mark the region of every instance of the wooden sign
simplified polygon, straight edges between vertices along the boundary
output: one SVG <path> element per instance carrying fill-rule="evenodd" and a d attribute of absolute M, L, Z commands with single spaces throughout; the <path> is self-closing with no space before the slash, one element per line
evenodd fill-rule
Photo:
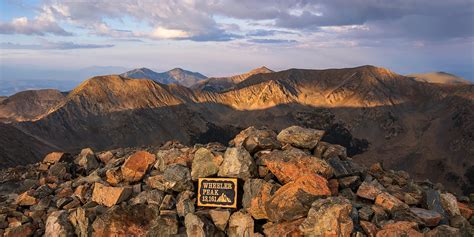
<path fill-rule="evenodd" d="M 237 178 L 198 178 L 198 206 L 209 207 L 237 208 Z"/>

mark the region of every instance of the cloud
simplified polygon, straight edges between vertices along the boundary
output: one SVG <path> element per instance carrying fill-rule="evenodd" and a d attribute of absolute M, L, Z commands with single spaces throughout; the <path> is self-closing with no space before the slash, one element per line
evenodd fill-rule
<path fill-rule="evenodd" d="M 248 42 L 256 43 L 261 44 L 291 44 L 296 43 L 299 41 L 293 40 L 275 39 L 249 39 Z"/>
<path fill-rule="evenodd" d="M 63 42 L 65 41 L 57 42 L 53 42 L 44 40 L 39 44 L 20 44 L 8 42 L 2 43 L 0 43 L 0 48 L 3 49 L 19 49 L 42 50 L 48 50 L 55 49 L 59 50 L 82 49 L 86 49 L 107 48 L 114 47 L 114 45 L 110 44 L 104 44 L 106 45 L 98 44 L 80 44 L 72 42 Z"/>
<path fill-rule="evenodd" d="M 278 30 L 274 30 L 256 29 L 258 30 L 253 30 L 247 33 L 246 36 L 254 37 L 255 36 L 259 37 L 268 36 L 273 36 L 279 34 L 298 34 L 293 32 L 288 31 Z"/>
<path fill-rule="evenodd" d="M 18 18 L 14 18 L 9 22 L 0 22 L 0 34 L 15 34 L 36 35 L 40 35 L 51 34 L 63 36 L 70 36 L 73 34 L 66 31 L 62 28 L 56 23 L 42 18 L 37 18 L 33 20 L 29 20 L 28 18 L 24 17 L 20 17 Z"/>

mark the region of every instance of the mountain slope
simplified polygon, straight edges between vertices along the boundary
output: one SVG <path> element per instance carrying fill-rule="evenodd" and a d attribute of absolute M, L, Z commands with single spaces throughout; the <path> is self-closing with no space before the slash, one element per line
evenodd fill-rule
<path fill-rule="evenodd" d="M 411 77 L 418 81 L 431 83 L 452 84 L 471 84 L 470 82 L 461 77 L 459 77 L 455 75 L 444 72 L 429 72 L 431 73 L 411 74 L 406 76 Z"/>
<path fill-rule="evenodd" d="M 370 66 L 363 66 L 355 68 L 316 70 L 292 69 L 278 72 L 254 74 L 244 79 L 236 79 L 232 87 L 220 92 L 198 89 L 194 90 L 178 85 L 163 85 L 150 80 L 129 79 L 119 76 L 102 76 L 87 80 L 69 94 L 65 100 L 48 114 L 32 122 L 24 122 L 16 125 L 29 132 L 67 150 L 73 150 L 89 146 L 100 150 L 123 146 L 133 146 L 151 144 L 155 145 L 175 138 L 185 143 L 217 141 L 225 143 L 238 129 L 253 126 L 265 126 L 272 129 L 280 129 L 296 124 L 328 131 L 327 141 L 344 145 L 351 151 L 350 155 L 363 162 L 383 161 L 391 170 L 401 168 L 413 173 L 416 178 L 423 179 L 427 177 L 450 186 L 458 192 L 460 186 L 468 190 L 474 187 L 467 177 L 466 171 L 473 166 L 474 128 L 473 123 L 474 85 L 450 85 L 425 83 L 397 74 L 386 69 Z M 362 153 L 367 143 L 360 139 L 366 139 L 369 144 L 367 152 Z M 431 169 L 440 170 L 435 175 Z"/>
<path fill-rule="evenodd" d="M 1 101 L 0 102 L 0 121 L 19 121 L 30 120 L 35 118 L 47 112 L 59 103 L 64 99 L 64 95 L 60 91 L 56 90 L 48 89 L 43 90 L 32 90 L 20 92 L 13 95 Z"/>
<path fill-rule="evenodd" d="M 175 68 L 166 72 L 158 73 L 149 69 L 145 68 L 141 68 L 139 69 L 135 69 L 121 74 L 121 76 L 129 78 L 144 79 L 148 79 L 164 84 L 178 84 L 190 87 L 198 82 L 206 79 L 207 77 L 199 73 L 195 72 L 188 71 L 180 68 Z"/>
<path fill-rule="evenodd" d="M 269 69 L 264 66 L 257 68 L 243 74 L 227 77 L 210 78 L 206 80 L 200 82 L 194 85 L 192 88 L 204 91 L 211 91 L 216 92 L 228 90 L 237 84 L 241 82 L 254 75 L 264 73 L 272 73 L 273 71 Z"/>

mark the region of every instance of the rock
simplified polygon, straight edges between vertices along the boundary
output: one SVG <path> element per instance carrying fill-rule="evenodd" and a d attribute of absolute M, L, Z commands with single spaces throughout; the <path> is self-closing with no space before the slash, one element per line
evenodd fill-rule
<path fill-rule="evenodd" d="M 192 214 L 194 213 L 188 213 L 185 218 L 185 222 L 186 232 L 187 236 L 200 237 L 214 236 L 214 235 L 216 231 L 215 227 L 210 220 L 203 216 Z"/>
<path fill-rule="evenodd" d="M 58 152 L 52 152 L 48 154 L 47 154 L 43 160 L 42 163 L 44 164 L 51 165 L 55 164 L 59 162 L 69 162 L 73 159 L 71 157 L 68 153 Z"/>
<path fill-rule="evenodd" d="M 185 166 L 178 164 L 170 164 L 165 170 L 163 176 L 164 185 L 165 189 L 180 192 L 187 190 L 193 190 L 193 184 L 191 178 L 191 174 L 188 168 Z"/>
<path fill-rule="evenodd" d="M 401 221 L 393 223 L 384 225 L 382 229 L 375 235 L 378 237 L 387 237 L 398 236 L 403 237 L 401 236 L 418 237 L 423 237 L 422 233 L 418 232 L 418 224 L 413 222 Z"/>
<path fill-rule="evenodd" d="M 461 236 L 461 231 L 460 233 L 459 229 L 451 227 L 447 225 L 441 225 L 425 233 L 425 237 L 438 237 L 457 236 Z"/>
<path fill-rule="evenodd" d="M 347 153 L 346 148 L 340 145 L 331 144 L 329 143 L 320 141 L 315 148 L 313 154 L 318 157 L 326 160 L 335 157 L 341 158 L 339 159 L 344 160 L 347 158 Z"/>
<path fill-rule="evenodd" d="M 244 141 L 251 133 L 254 133 L 259 130 L 257 129 L 253 126 L 252 126 L 243 130 L 238 134 L 236 135 L 234 139 L 232 139 L 229 143 L 229 145 L 234 147 L 238 147 L 242 146 Z"/>
<path fill-rule="evenodd" d="M 341 160 L 341 159 L 337 157 L 334 157 L 327 160 L 331 167 L 333 168 L 335 177 L 338 178 L 349 176 L 353 176 L 357 175 L 360 176 L 363 172 L 363 170 L 361 166 L 353 162 L 349 159 L 345 160 Z"/>
<path fill-rule="evenodd" d="M 254 232 L 254 222 L 251 216 L 241 211 L 237 211 L 232 214 L 229 220 L 227 231 L 227 235 L 230 237 L 253 236 Z"/>
<path fill-rule="evenodd" d="M 349 200 L 339 197 L 328 197 L 330 198 L 316 200 L 312 205 L 312 206 L 308 213 L 308 217 L 304 220 L 300 227 L 301 232 L 306 236 L 333 236 L 350 237 L 353 227 L 353 222 L 350 216 L 352 210 L 352 206 Z"/>
<path fill-rule="evenodd" d="M 339 179 L 338 182 L 340 187 L 344 189 L 345 188 L 349 188 L 354 191 L 356 191 L 360 185 L 361 184 L 360 177 L 358 176 L 347 176 L 349 177 L 344 177 Z"/>
<path fill-rule="evenodd" d="M 152 166 L 156 159 L 155 156 L 145 151 L 137 151 L 125 160 L 125 163 L 121 167 L 122 175 L 125 181 L 131 182 L 135 182 L 141 180 L 149 168 Z"/>
<path fill-rule="evenodd" d="M 57 200 L 56 205 L 56 206 L 58 209 L 62 209 L 62 208 L 73 200 L 73 198 L 71 197 L 64 197 L 66 198 L 61 198 Z"/>
<path fill-rule="evenodd" d="M 337 196 L 339 193 L 339 183 L 337 179 L 329 179 L 328 182 L 328 187 L 330 188 L 331 192 L 331 193 L 333 196 Z"/>
<path fill-rule="evenodd" d="M 95 183 L 92 195 L 92 201 L 94 201 L 98 203 L 99 204 L 109 207 L 126 200 L 129 198 L 132 193 L 132 188 L 130 187 L 112 187 L 106 186 L 100 183 Z"/>
<path fill-rule="evenodd" d="M 86 210 L 82 208 L 78 208 L 76 209 L 70 213 L 68 218 L 70 222 L 73 225 L 75 234 L 79 237 L 87 237 L 91 235 L 91 233 L 90 222 L 87 213 L 86 215 Z"/>
<path fill-rule="evenodd" d="M 116 185 L 120 183 L 123 179 L 122 175 L 121 170 L 119 167 L 115 167 L 117 168 L 114 168 L 107 170 L 105 174 L 106 174 L 106 180 L 109 184 L 114 185 Z"/>
<path fill-rule="evenodd" d="M 294 181 L 300 177 L 311 174 L 318 174 L 326 178 L 333 176 L 333 171 L 330 165 L 325 161 L 321 159 L 314 157 L 297 153 L 296 154 L 291 150 L 287 151 L 274 151 L 269 154 L 263 158 L 263 162 L 270 171 L 272 173 L 283 183 L 286 183 Z"/>
<path fill-rule="evenodd" d="M 99 166 L 99 164 L 93 151 L 89 148 L 84 148 L 86 149 L 82 149 L 81 152 L 76 159 L 76 164 L 83 168 L 88 173 L 93 170 L 98 168 Z"/>
<path fill-rule="evenodd" d="M 164 197 L 159 209 L 162 210 L 170 210 L 174 208 L 176 203 L 176 201 L 173 195 L 169 195 L 169 194 Z"/>
<path fill-rule="evenodd" d="M 192 159 L 192 157 L 188 152 L 178 148 L 170 148 L 172 149 L 160 150 L 156 153 L 156 155 L 158 162 L 156 162 L 155 167 L 157 169 L 161 171 L 163 171 L 168 165 L 175 164 L 180 164 L 187 167 L 191 167 Z"/>
<path fill-rule="evenodd" d="M 458 205 L 456 197 L 453 194 L 449 193 L 442 193 L 441 195 L 440 193 L 440 198 L 443 209 L 451 216 L 453 216 L 460 215 L 460 211 Z"/>
<path fill-rule="evenodd" d="M 408 207 L 408 205 L 407 205 L 395 197 L 388 193 L 384 192 L 383 192 L 378 195 L 377 196 L 375 200 L 375 204 L 381 206 L 385 210 L 390 212 L 395 210 L 402 209 L 407 209 Z"/>
<path fill-rule="evenodd" d="M 138 204 L 142 204 L 155 205 L 160 206 L 164 198 L 165 194 L 164 192 L 159 190 L 153 189 L 154 190 L 150 190 L 144 191 L 140 193 L 135 197 L 130 200 L 130 203 L 135 205 Z"/>
<path fill-rule="evenodd" d="M 159 211 L 155 208 L 139 204 L 140 205 L 120 206 L 115 206 L 96 218 L 92 225 L 93 231 L 92 236 L 170 236 L 178 233 L 178 221 L 173 216 L 160 216 Z"/>
<path fill-rule="evenodd" d="M 241 147 L 236 148 L 228 148 L 225 153 L 223 162 L 219 168 L 218 177 L 234 177 L 246 180 L 250 178 L 256 177 L 257 173 L 257 167 L 253 159 L 248 152 L 248 151 Z"/>
<path fill-rule="evenodd" d="M 46 221 L 45 227 L 45 231 L 44 236 L 48 237 L 63 236 L 72 236 L 74 232 L 74 230 L 68 219 L 68 215 L 66 211 L 55 211 L 50 214 L 49 215 Z"/>
<path fill-rule="evenodd" d="M 30 190 L 31 191 L 27 191 L 19 195 L 16 199 L 16 205 L 23 206 L 30 206 L 34 205 L 39 201 L 33 196 L 31 195 L 32 191 Z"/>
<path fill-rule="evenodd" d="M 437 226 L 442 217 L 441 214 L 438 213 L 434 211 L 430 210 L 423 209 L 419 208 L 410 208 L 410 211 L 413 213 L 424 222 L 425 225 L 431 227 Z"/>
<path fill-rule="evenodd" d="M 464 218 L 469 219 L 473 216 L 473 210 L 467 205 L 463 203 L 459 202 L 457 203 L 460 211 L 460 213 Z"/>
<path fill-rule="evenodd" d="M 277 134 L 274 132 L 270 130 L 266 129 L 262 129 L 260 130 L 256 130 L 250 133 L 244 140 L 242 144 L 245 149 L 250 153 L 253 154 L 256 152 L 263 150 L 268 150 L 277 149 L 281 148 L 281 144 L 278 142 L 276 138 Z"/>
<path fill-rule="evenodd" d="M 367 235 L 369 237 L 375 237 L 378 230 L 377 229 L 376 225 L 373 224 L 373 223 L 366 221 L 360 221 L 360 224 L 362 228 Z"/>
<path fill-rule="evenodd" d="M 446 224 L 448 223 L 447 214 L 443 208 L 441 202 L 441 197 L 439 191 L 433 189 L 424 190 L 422 207 L 426 209 L 435 211 L 442 215 L 442 220 L 441 218 L 440 224 Z"/>
<path fill-rule="evenodd" d="M 386 189 L 375 179 L 374 179 L 370 181 L 366 180 L 360 185 L 357 191 L 357 196 L 371 200 L 375 200 L 377 196 L 378 195 L 384 191 Z"/>
<path fill-rule="evenodd" d="M 209 212 L 209 214 L 214 224 L 219 230 L 224 231 L 225 231 L 231 212 L 227 209 L 221 209 L 217 208 L 219 209 L 211 209 Z"/>
<path fill-rule="evenodd" d="M 62 180 L 65 179 L 69 179 L 71 175 L 70 174 L 70 169 L 71 165 L 69 163 L 63 162 L 59 162 L 50 166 L 48 170 L 48 176 L 53 177 L 57 177 L 57 178 Z"/>
<path fill-rule="evenodd" d="M 277 140 L 280 142 L 290 144 L 295 147 L 307 149 L 313 149 L 318 143 L 324 135 L 324 131 L 314 129 L 304 128 L 297 126 L 291 126 L 281 131 L 277 136 Z"/>
<path fill-rule="evenodd" d="M 189 213 L 194 213 L 195 209 L 195 202 L 193 199 L 194 193 L 191 191 L 186 190 L 178 194 L 177 199 L 176 206 L 178 214 L 178 216 L 183 217 L 184 217 Z"/>
<path fill-rule="evenodd" d="M 1 229 L 0 231 L 0 236 L 9 237 L 24 237 L 33 236 L 35 229 L 35 228 L 32 223 L 27 223 L 19 226 L 14 227 L 6 228 L 4 234 L 2 235 Z"/>
<path fill-rule="evenodd" d="M 358 210 L 358 212 L 360 219 L 367 221 L 370 221 L 372 217 L 374 214 L 374 210 L 369 206 L 365 206 Z"/>
<path fill-rule="evenodd" d="M 268 217 L 265 208 L 265 204 L 275 192 L 277 188 L 277 186 L 266 181 L 261 179 L 250 179 L 245 182 L 243 189 L 244 191 L 242 202 L 243 208 L 250 214 L 251 214 L 254 219 L 267 219 Z"/>
<path fill-rule="evenodd" d="M 298 180 L 286 184 L 277 190 L 266 204 L 265 209 L 268 215 L 268 219 L 274 222 L 294 220 L 305 216 L 310 208 L 312 203 L 318 198 L 323 197 L 330 196 L 331 192 L 327 186 L 327 180 L 318 175 L 312 174 L 313 175 L 301 176 Z"/>
<path fill-rule="evenodd" d="M 300 230 L 299 227 L 304 220 L 304 218 L 300 218 L 302 219 L 297 219 L 293 221 L 277 223 L 273 223 L 269 222 L 267 223 L 263 226 L 264 230 L 263 231 L 266 237 L 267 236 L 285 236 L 292 237 L 303 236 L 303 234 Z"/>
<path fill-rule="evenodd" d="M 108 162 L 114 158 L 114 157 L 113 153 L 109 151 L 106 151 L 106 152 L 98 154 L 97 157 L 102 163 L 106 164 L 110 163 Z"/>
<path fill-rule="evenodd" d="M 212 176 L 218 173 L 219 169 L 219 167 L 214 161 L 214 156 L 211 151 L 205 148 L 200 148 L 195 152 L 193 162 L 192 160 L 192 165 L 191 176 L 193 180 L 198 180 L 198 178 L 202 178 Z"/>

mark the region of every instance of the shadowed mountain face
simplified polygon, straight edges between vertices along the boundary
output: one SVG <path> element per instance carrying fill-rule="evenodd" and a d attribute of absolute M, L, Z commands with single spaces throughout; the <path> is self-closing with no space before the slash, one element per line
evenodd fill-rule
<path fill-rule="evenodd" d="M 141 68 L 139 69 L 135 69 L 121 74 L 121 76 L 128 78 L 144 79 L 148 79 L 164 84 L 179 84 L 188 87 L 190 87 L 199 82 L 206 79 L 207 77 L 199 73 L 195 72 L 188 71 L 180 68 L 175 68 L 166 72 L 158 73 L 149 69 L 145 68 Z"/>
<path fill-rule="evenodd" d="M 461 77 L 459 77 L 455 75 L 444 72 L 430 72 L 432 73 L 412 74 L 406 76 L 411 77 L 418 81 L 431 83 L 452 84 L 470 84 L 470 82 Z"/>
<path fill-rule="evenodd" d="M 394 73 L 386 69 L 368 66 L 347 69 L 311 70 L 292 69 L 280 72 L 258 73 L 241 80 L 235 80 L 232 87 L 220 92 L 210 91 L 203 88 L 194 90 L 178 85 L 166 85 L 143 79 L 131 79 L 120 76 L 104 76 L 91 78 L 80 85 L 49 113 L 45 114 L 36 120 L 15 124 L 22 130 L 68 151 L 73 151 L 85 147 L 91 147 L 97 150 L 149 144 L 156 145 L 172 139 L 177 139 L 184 143 L 219 141 L 225 143 L 241 129 L 251 126 L 264 126 L 277 130 L 293 125 L 298 125 L 327 130 L 324 140 L 348 147 L 350 155 L 364 163 L 383 161 L 387 168 L 408 170 L 418 179 L 429 178 L 438 182 L 442 182 L 456 192 L 463 186 L 466 191 L 473 187 L 468 178 L 467 170 L 474 165 L 471 158 L 474 153 L 474 115 L 472 111 L 474 98 L 474 85 L 450 85 L 423 83 Z"/>
<path fill-rule="evenodd" d="M 46 89 L 44 90 L 33 90 L 20 92 L 13 95 L 7 98 L 0 99 L 0 121 L 18 121 L 31 120 L 35 118 L 48 112 L 52 108 L 60 102 L 65 96 L 61 92 L 57 90 Z"/>

